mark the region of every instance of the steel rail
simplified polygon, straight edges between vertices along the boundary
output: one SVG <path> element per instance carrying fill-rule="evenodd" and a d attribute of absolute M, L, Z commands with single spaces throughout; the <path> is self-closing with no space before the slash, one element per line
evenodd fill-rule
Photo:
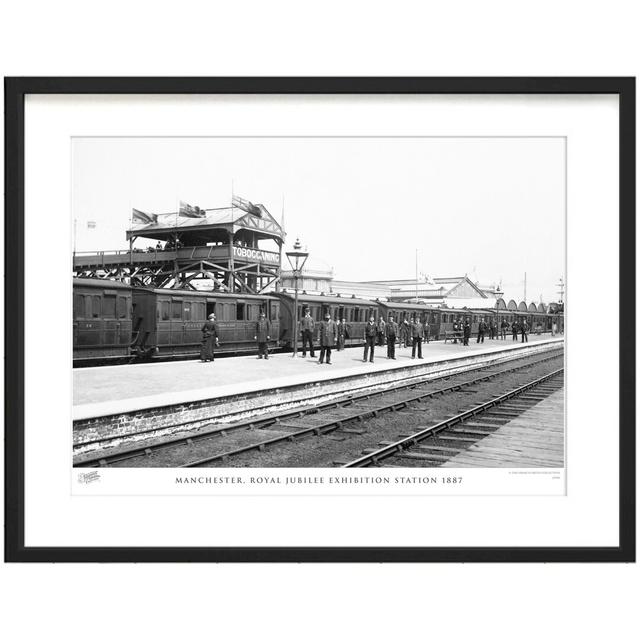
<path fill-rule="evenodd" d="M 219 425 L 212 429 L 194 434 L 185 434 L 153 444 L 148 444 L 118 452 L 87 458 L 73 465 L 76 467 L 86 467 L 103 466 L 150 454 L 155 451 L 181 446 L 220 435 L 224 435 L 228 432 L 244 428 L 253 429 L 276 425 L 283 418 L 297 418 L 351 405 L 362 400 L 369 400 L 374 397 L 410 390 L 437 381 L 443 381 L 469 372 L 465 372 L 451 373 L 419 382 L 414 381 L 394 388 L 369 391 L 305 408 L 288 411 L 226 425 Z M 376 415 L 381 412 L 406 408 L 410 404 L 434 396 L 456 391 L 520 369 L 545 362 L 563 356 L 555 350 L 553 354 L 533 361 L 528 360 L 531 356 L 525 356 L 528 361 L 517 366 L 497 371 L 438 389 L 431 390 L 416 397 L 402 400 L 374 409 L 368 409 L 358 414 L 300 431 L 225 452 L 197 463 L 201 464 L 258 448 L 264 448 L 264 445 L 287 440 L 291 441 L 296 437 L 316 432 L 316 436 L 334 429 L 330 427 L 338 428 L 344 423 Z M 495 366 L 496 363 L 472 370 L 477 371 Z M 122 438 L 115 435 L 113 439 Z"/>
<path fill-rule="evenodd" d="M 423 440 L 477 415 L 510 399 L 516 397 L 564 372 L 564 366 L 533 381 L 493 399 L 422 430 L 354 460 L 341 466 L 343 468 L 366 467 L 399 453 Z"/>
<path fill-rule="evenodd" d="M 476 380 L 450 386 L 446 388 L 427 393 L 413 398 L 392 403 L 373 409 L 369 409 L 354 415 L 341 418 L 333 419 L 324 424 L 314 426 L 294 432 L 239 447 L 181 465 L 179 467 L 198 467 L 219 460 L 224 460 L 230 457 L 255 450 L 264 450 L 266 446 L 286 441 L 292 441 L 298 438 L 310 435 L 319 435 L 329 433 L 354 420 L 361 420 L 368 417 L 376 417 L 382 412 L 401 410 L 414 402 L 419 402 L 426 397 L 458 390 L 465 386 L 492 378 L 500 374 L 493 374 Z M 502 373 L 509 373 L 512 371 L 505 371 Z"/>

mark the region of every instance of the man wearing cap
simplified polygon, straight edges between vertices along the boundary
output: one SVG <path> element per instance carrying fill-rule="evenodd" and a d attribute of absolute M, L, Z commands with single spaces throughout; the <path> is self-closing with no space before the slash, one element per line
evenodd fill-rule
<path fill-rule="evenodd" d="M 302 337 L 303 357 L 306 357 L 307 343 L 309 343 L 310 357 L 315 357 L 313 341 L 313 335 L 315 328 L 315 320 L 310 316 L 310 311 L 307 307 L 305 314 L 300 323 L 302 331 Z"/>
<path fill-rule="evenodd" d="M 256 324 L 256 334 L 253 340 L 257 340 L 258 348 L 258 360 L 263 358 L 268 359 L 268 341 L 270 337 L 271 326 L 269 320 L 266 319 L 264 312 L 260 312 L 260 317 Z"/>
<path fill-rule="evenodd" d="M 218 326 L 215 320 L 215 314 L 213 313 L 208 316 L 208 319 L 203 326 L 201 330 L 203 335 L 200 357 L 201 362 L 205 362 L 214 361 L 214 346 L 219 347 L 218 334 Z"/>
<path fill-rule="evenodd" d="M 380 316 L 377 323 L 377 342 L 378 346 L 382 346 L 385 344 L 386 328 L 386 324 L 382 316 Z"/>
<path fill-rule="evenodd" d="M 346 322 L 346 320 L 343 316 L 338 324 L 338 340 L 337 347 L 338 351 L 344 350 L 345 346 L 345 342 L 349 337 L 349 327 Z"/>
<path fill-rule="evenodd" d="M 329 311 L 325 315 L 325 321 L 320 323 L 318 333 L 320 348 L 320 356 L 318 364 L 323 364 L 326 353 L 326 363 L 331 365 L 331 348 L 335 345 L 338 333 L 337 324 L 332 320 Z"/>
<path fill-rule="evenodd" d="M 400 347 L 408 347 L 409 345 L 411 330 L 410 332 L 410 327 L 408 322 L 405 318 L 401 324 L 399 329 Z"/>
<path fill-rule="evenodd" d="M 464 322 L 463 329 L 463 345 L 465 346 L 469 346 L 469 339 L 471 335 L 471 326 L 468 318 L 466 318 Z"/>
<path fill-rule="evenodd" d="M 414 315 L 413 320 L 411 325 L 412 347 L 412 359 L 415 359 L 416 355 L 416 347 L 417 349 L 419 359 L 423 359 L 422 354 L 422 341 L 424 333 L 423 326 L 418 317 Z"/>
<path fill-rule="evenodd" d="M 364 349 L 363 362 L 367 362 L 367 358 L 370 348 L 370 354 L 369 361 L 374 362 L 374 350 L 377 333 L 377 328 L 375 324 L 375 320 L 373 316 L 371 316 L 368 323 L 364 326 Z"/>
<path fill-rule="evenodd" d="M 395 359 L 395 348 L 396 338 L 398 334 L 398 325 L 394 320 L 393 316 L 389 316 L 388 321 L 386 324 L 385 332 L 385 336 L 387 341 L 387 359 Z"/>
<path fill-rule="evenodd" d="M 484 340 L 485 334 L 487 330 L 487 324 L 485 321 L 484 316 L 480 321 L 478 325 L 478 330 L 477 341 L 475 342 L 480 343 L 480 342 L 484 343 Z"/>

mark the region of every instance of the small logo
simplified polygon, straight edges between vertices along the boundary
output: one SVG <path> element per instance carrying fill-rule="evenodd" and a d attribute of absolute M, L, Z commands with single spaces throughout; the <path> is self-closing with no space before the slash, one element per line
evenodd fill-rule
<path fill-rule="evenodd" d="M 100 480 L 100 475 L 98 471 L 92 471 L 90 472 L 80 473 L 78 476 L 78 483 L 88 484 Z"/>

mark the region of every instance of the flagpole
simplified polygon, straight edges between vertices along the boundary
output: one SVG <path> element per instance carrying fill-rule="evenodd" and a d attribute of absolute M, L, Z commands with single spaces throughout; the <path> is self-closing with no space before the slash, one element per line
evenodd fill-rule
<path fill-rule="evenodd" d="M 416 247 L 415 271 L 416 277 L 416 292 L 415 298 L 416 296 L 416 301 L 417 303 L 418 295 L 418 250 Z"/>

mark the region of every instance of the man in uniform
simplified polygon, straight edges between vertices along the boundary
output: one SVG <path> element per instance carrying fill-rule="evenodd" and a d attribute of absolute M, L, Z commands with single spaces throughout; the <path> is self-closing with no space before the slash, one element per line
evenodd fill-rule
<path fill-rule="evenodd" d="M 313 341 L 313 335 L 315 328 L 315 322 L 310 314 L 310 310 L 307 308 L 304 316 L 301 321 L 302 337 L 303 357 L 306 357 L 306 352 L 307 342 L 309 343 L 310 357 L 315 357 Z"/>
<path fill-rule="evenodd" d="M 469 346 L 469 339 L 471 335 L 471 326 L 468 318 L 466 318 L 463 327 L 463 345 L 465 346 Z"/>
<path fill-rule="evenodd" d="M 343 317 L 338 324 L 338 337 L 337 350 L 339 351 L 344 350 L 345 346 L 345 342 L 349 337 L 349 328 L 344 317 Z"/>
<path fill-rule="evenodd" d="M 490 339 L 494 340 L 497 336 L 497 329 L 496 324 L 494 319 L 492 319 L 491 318 L 489 327 L 490 331 Z"/>
<path fill-rule="evenodd" d="M 500 326 L 501 332 L 501 338 L 502 340 L 506 340 L 507 328 L 508 330 L 509 324 L 507 320 L 503 319 Z"/>
<path fill-rule="evenodd" d="M 214 361 L 214 346 L 219 347 L 218 332 L 218 326 L 215 320 L 215 314 L 213 313 L 208 316 L 208 319 L 203 326 L 201 330 L 203 335 L 200 357 L 201 362 L 205 362 Z"/>
<path fill-rule="evenodd" d="M 422 341 L 424 332 L 423 331 L 423 326 L 418 317 L 414 315 L 413 321 L 411 325 L 412 347 L 412 359 L 415 359 L 416 349 L 417 347 L 418 354 L 418 358 L 422 360 Z"/>
<path fill-rule="evenodd" d="M 385 336 L 387 341 L 387 355 L 388 359 L 395 359 L 395 344 L 398 333 L 398 325 L 394 320 L 393 316 L 390 316 L 386 325 L 386 332 Z"/>
<path fill-rule="evenodd" d="M 457 339 L 459 328 L 457 319 L 454 319 L 452 326 L 453 336 L 453 344 L 457 344 Z"/>
<path fill-rule="evenodd" d="M 266 319 L 264 312 L 260 312 L 260 317 L 256 324 L 256 334 L 253 340 L 257 340 L 258 348 L 258 360 L 263 358 L 268 359 L 268 341 L 270 338 L 270 334 L 271 328 L 270 321 Z"/>
<path fill-rule="evenodd" d="M 386 324 L 381 315 L 377 323 L 377 342 L 378 346 L 383 346 L 385 343 L 385 338 L 386 332 L 385 328 Z"/>
<path fill-rule="evenodd" d="M 427 316 L 424 325 L 424 332 L 425 342 L 428 344 L 430 341 L 430 325 L 428 319 L 428 314 Z"/>
<path fill-rule="evenodd" d="M 529 327 L 527 321 L 523 317 L 523 319 L 520 326 L 521 336 L 521 341 L 524 342 L 528 342 L 528 337 Z M 516 339 L 517 341 L 517 336 Z"/>
<path fill-rule="evenodd" d="M 513 341 L 517 341 L 518 337 L 519 328 L 517 320 L 514 320 L 511 327 L 512 331 Z"/>
<path fill-rule="evenodd" d="M 481 343 L 480 342 L 484 343 L 484 340 L 485 334 L 487 330 L 487 325 L 483 317 L 479 322 L 478 326 L 478 330 L 477 343 Z"/>
<path fill-rule="evenodd" d="M 400 325 L 399 332 L 400 343 L 401 347 L 409 347 L 410 332 L 410 328 L 406 319 L 406 317 Z"/>
<path fill-rule="evenodd" d="M 320 347 L 320 356 L 318 364 L 322 364 L 324 361 L 326 353 L 326 363 L 331 365 L 331 351 L 336 342 L 338 331 L 337 324 L 332 320 L 329 312 L 326 312 L 324 321 L 319 324 L 318 336 Z"/>
<path fill-rule="evenodd" d="M 364 349 L 363 362 L 367 362 L 367 358 L 370 348 L 370 354 L 369 361 L 373 363 L 374 355 L 374 349 L 377 332 L 377 328 L 375 324 L 375 320 L 373 316 L 371 316 L 368 323 L 364 326 Z"/>

